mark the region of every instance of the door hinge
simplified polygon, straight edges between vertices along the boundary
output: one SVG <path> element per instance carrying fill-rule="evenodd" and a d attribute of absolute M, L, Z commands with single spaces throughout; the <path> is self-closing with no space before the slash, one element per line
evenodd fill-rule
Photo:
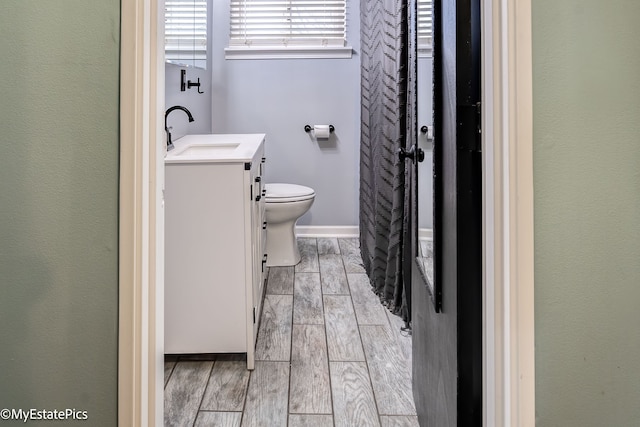
<path fill-rule="evenodd" d="M 457 148 L 460 150 L 465 150 L 477 152 L 481 152 L 481 130 L 481 101 L 474 104 L 467 104 L 459 105 L 457 109 L 457 129 L 458 133 L 457 142 Z"/>

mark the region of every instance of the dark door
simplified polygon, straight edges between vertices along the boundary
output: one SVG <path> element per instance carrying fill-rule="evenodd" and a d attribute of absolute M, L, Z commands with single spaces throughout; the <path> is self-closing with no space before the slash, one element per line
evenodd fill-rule
<path fill-rule="evenodd" d="M 433 222 L 433 275 L 426 273 L 418 245 L 418 200 L 421 193 L 418 187 L 418 168 L 412 168 L 412 235 L 415 240 L 412 246 L 412 318 L 413 340 L 413 392 L 421 426 L 482 426 L 482 318 L 481 163 L 479 126 L 480 96 L 480 0 L 434 0 L 434 48 L 433 59 L 434 79 L 433 102 L 434 107 L 433 180 L 434 217 Z M 431 94 L 418 94 L 423 98 Z"/>

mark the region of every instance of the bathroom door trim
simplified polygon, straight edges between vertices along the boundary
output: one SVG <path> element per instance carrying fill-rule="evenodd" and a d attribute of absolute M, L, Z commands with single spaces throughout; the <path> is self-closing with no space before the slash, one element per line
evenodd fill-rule
<path fill-rule="evenodd" d="M 164 265 L 164 215 L 162 205 L 162 190 L 164 186 L 164 138 L 163 125 L 164 95 L 164 56 L 162 43 L 164 30 L 164 0 L 131 0 L 121 2 L 120 65 L 120 158 L 119 257 L 118 396 L 118 426 L 159 426 L 163 424 L 163 365 L 164 305 L 163 301 Z"/>
<path fill-rule="evenodd" d="M 531 0 L 488 0 L 483 2 L 482 19 L 483 47 L 483 156 L 484 276 L 485 290 L 484 313 L 484 400 L 485 426 L 535 426 L 533 256 L 532 82 L 531 45 Z M 121 4 L 121 87 L 120 110 L 121 124 L 119 282 L 119 340 L 118 417 L 120 426 L 162 426 L 163 406 L 163 268 L 164 221 L 161 196 L 164 179 L 162 160 L 164 89 L 164 64 L 160 43 L 163 39 L 163 0 L 130 0 Z"/>
<path fill-rule="evenodd" d="M 532 150 L 533 132 L 531 0 L 493 0 L 483 2 L 482 21 L 483 44 L 482 48 L 483 164 L 484 267 L 484 365 L 483 369 L 485 426 L 535 426 L 534 270 L 533 217 L 533 157 Z"/>

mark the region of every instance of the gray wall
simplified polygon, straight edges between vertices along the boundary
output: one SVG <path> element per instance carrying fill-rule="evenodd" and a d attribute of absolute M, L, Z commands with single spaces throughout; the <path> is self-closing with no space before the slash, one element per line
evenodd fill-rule
<path fill-rule="evenodd" d="M 640 419 L 640 265 L 640 42 L 640 2 L 618 0 L 606 2 L 591 0 L 539 0 L 533 2 L 534 154 L 536 407 L 538 426 L 637 426 Z"/>
<path fill-rule="evenodd" d="M 0 50 L 3 59 L 0 63 L 0 120 L 2 153 L 0 160 L 0 400 L 2 408 L 75 409 L 88 411 L 90 425 L 115 425 L 117 418 L 118 172 L 118 128 L 120 4 L 119 0 L 62 0 L 54 2 L 35 0 L 8 0 L 2 2 Z M 46 422 L 29 424 L 60 425 L 65 423 Z"/>

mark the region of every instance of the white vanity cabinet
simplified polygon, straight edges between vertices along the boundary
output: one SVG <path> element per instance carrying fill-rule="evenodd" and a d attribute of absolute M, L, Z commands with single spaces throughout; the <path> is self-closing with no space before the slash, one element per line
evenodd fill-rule
<path fill-rule="evenodd" d="M 264 286 L 265 252 L 264 183 L 262 178 L 265 164 L 263 133 L 242 135 L 188 135 L 175 142 L 175 147 L 165 159 L 165 354 L 247 352 L 247 368 L 253 370 L 255 346 Z"/>

